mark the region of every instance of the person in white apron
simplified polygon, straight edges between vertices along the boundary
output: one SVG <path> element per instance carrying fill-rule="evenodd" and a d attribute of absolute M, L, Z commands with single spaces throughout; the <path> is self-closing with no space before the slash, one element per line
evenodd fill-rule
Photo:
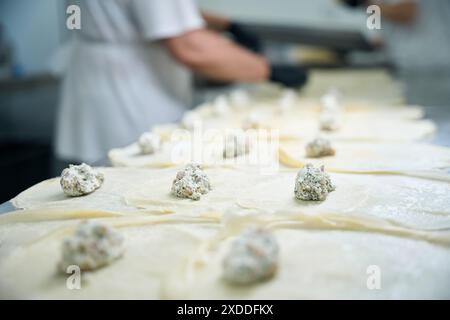
<path fill-rule="evenodd" d="M 270 67 L 265 58 L 233 43 L 216 33 L 205 29 L 205 23 L 193 0 L 80 0 L 76 2 L 81 8 L 81 30 L 76 31 L 77 37 L 71 45 L 70 53 L 65 71 L 57 125 L 56 154 L 61 160 L 92 163 L 105 157 L 111 148 L 124 146 L 136 140 L 139 136 L 156 124 L 176 121 L 191 104 L 191 71 L 196 71 L 215 79 L 229 81 L 261 81 L 269 78 L 292 84 L 304 82 L 304 73 L 293 71 L 286 77 L 284 70 Z"/>

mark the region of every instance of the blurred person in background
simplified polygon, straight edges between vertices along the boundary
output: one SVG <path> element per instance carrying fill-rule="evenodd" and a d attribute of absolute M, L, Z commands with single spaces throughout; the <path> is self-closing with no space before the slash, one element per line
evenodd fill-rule
<path fill-rule="evenodd" d="M 57 128 L 56 155 L 66 161 L 82 161 L 91 163 L 105 157 L 110 148 L 124 146 L 134 141 L 154 124 L 176 121 L 191 104 L 191 72 L 197 72 L 215 80 L 253 82 L 270 80 L 290 86 L 299 86 L 305 82 L 305 73 L 302 69 L 270 66 L 266 59 L 256 52 L 261 48 L 258 39 L 243 29 L 240 25 L 219 17 L 200 12 L 192 0 L 79 0 L 82 25 L 71 45 L 64 69 L 64 79 Z M 231 41 L 216 32 L 230 32 L 236 42 Z"/>
<path fill-rule="evenodd" d="M 342 0 L 352 7 L 377 5 L 381 8 L 382 22 L 382 34 L 386 51 L 388 55 L 397 67 L 402 71 L 408 71 L 415 70 L 424 71 L 450 69 L 450 31 L 448 22 L 450 21 L 450 0 Z"/>

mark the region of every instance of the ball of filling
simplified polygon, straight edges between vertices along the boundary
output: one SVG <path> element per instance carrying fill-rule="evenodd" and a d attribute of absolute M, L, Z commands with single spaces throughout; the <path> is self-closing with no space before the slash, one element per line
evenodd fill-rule
<path fill-rule="evenodd" d="M 160 149 L 161 145 L 161 141 L 159 135 L 150 132 L 146 132 L 140 136 L 139 141 L 138 139 L 138 144 L 142 154 L 152 154 L 156 152 Z"/>
<path fill-rule="evenodd" d="M 226 137 L 225 136 L 224 144 L 223 157 L 226 158 L 233 158 L 241 156 L 248 153 L 250 148 L 250 146 L 249 141 L 245 135 L 244 135 L 233 134 Z"/>
<path fill-rule="evenodd" d="M 64 193 L 68 196 L 73 197 L 81 196 L 89 194 L 100 188 L 103 183 L 104 179 L 104 175 L 88 165 L 84 163 L 80 165 L 70 165 L 69 168 L 64 169 L 61 174 L 60 183 Z"/>
<path fill-rule="evenodd" d="M 297 94 L 294 90 L 290 89 L 285 89 L 283 92 L 279 102 L 279 108 L 282 113 L 288 111 L 293 108 L 296 103 L 298 98 Z"/>
<path fill-rule="evenodd" d="M 321 110 L 325 112 L 329 112 L 329 111 L 333 112 L 337 112 L 341 111 L 342 107 L 340 101 L 341 95 L 338 90 L 332 89 L 327 93 L 321 97 Z"/>
<path fill-rule="evenodd" d="M 306 146 L 306 156 L 312 158 L 316 158 L 335 155 L 335 150 L 332 146 L 330 141 L 328 139 L 322 138 L 317 138 L 309 142 Z"/>
<path fill-rule="evenodd" d="M 213 104 L 213 111 L 214 115 L 220 116 L 225 115 L 230 112 L 230 106 L 226 97 L 224 96 L 218 96 L 215 100 Z"/>
<path fill-rule="evenodd" d="M 245 130 L 256 129 L 262 129 L 264 128 L 263 117 L 261 113 L 255 112 L 250 112 L 244 120 L 242 128 Z"/>
<path fill-rule="evenodd" d="M 320 116 L 319 121 L 320 125 L 320 129 L 326 131 L 334 131 L 339 129 L 341 125 L 340 117 L 338 113 L 336 112 L 323 112 Z"/>
<path fill-rule="evenodd" d="M 192 111 L 189 111 L 185 113 L 181 121 L 181 127 L 187 130 L 193 131 L 197 126 L 198 128 L 202 123 L 202 119 L 199 115 Z"/>
<path fill-rule="evenodd" d="M 223 275 L 225 280 L 233 284 L 250 284 L 265 280 L 273 276 L 277 269 L 278 261 L 279 247 L 275 238 L 272 234 L 267 231 L 260 229 L 249 229 L 234 240 L 229 251 L 223 261 Z"/>
<path fill-rule="evenodd" d="M 208 178 L 199 165 L 193 164 L 188 164 L 183 170 L 178 172 L 173 182 L 171 191 L 174 196 L 181 198 L 188 198 L 194 200 L 199 200 L 203 194 L 207 194 L 211 190 L 211 186 Z"/>
<path fill-rule="evenodd" d="M 294 192 L 297 199 L 307 201 L 322 201 L 326 199 L 329 193 L 335 190 L 335 186 L 333 185 L 329 176 L 324 170 L 324 167 L 316 168 L 312 164 L 307 164 L 304 168 L 300 170 L 296 177 L 295 188 Z"/>
<path fill-rule="evenodd" d="M 91 271 L 108 265 L 122 256 L 124 252 L 123 238 L 121 234 L 108 226 L 92 221 L 83 221 L 78 227 L 74 235 L 65 239 L 62 246 L 62 258 L 59 264 L 59 268 L 62 272 L 66 272 L 67 268 L 72 265 L 78 266 L 83 271 Z"/>
<path fill-rule="evenodd" d="M 250 98 L 247 92 L 243 90 L 234 90 L 230 95 L 230 101 L 233 106 L 238 108 L 242 108 L 248 106 L 250 103 Z"/>

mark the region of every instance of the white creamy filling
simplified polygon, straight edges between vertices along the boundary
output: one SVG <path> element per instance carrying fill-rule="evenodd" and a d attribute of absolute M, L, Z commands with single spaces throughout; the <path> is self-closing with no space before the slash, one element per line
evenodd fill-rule
<path fill-rule="evenodd" d="M 230 111 L 230 106 L 226 97 L 226 96 L 221 95 L 216 98 L 213 103 L 213 111 L 214 115 L 218 116 L 222 116 L 228 114 Z"/>
<path fill-rule="evenodd" d="M 249 284 L 261 281 L 269 278 L 273 276 L 277 270 L 279 247 L 273 235 L 267 231 L 260 229 L 249 229 L 235 239 L 228 253 L 223 260 L 223 277 L 229 282 L 235 284 Z"/>
<path fill-rule="evenodd" d="M 251 100 L 249 95 L 246 91 L 237 89 L 232 92 L 231 92 L 229 97 L 231 104 L 235 107 L 239 108 L 243 108 L 247 106 L 251 103 Z"/>
<path fill-rule="evenodd" d="M 288 89 L 284 90 L 281 96 L 278 107 L 279 107 L 279 111 L 283 113 L 290 111 L 295 105 L 297 103 L 298 99 L 297 93 L 293 90 L 291 89 Z"/>
<path fill-rule="evenodd" d="M 73 236 L 66 238 L 63 243 L 62 250 L 62 258 L 59 264 L 60 269 L 64 274 L 67 268 L 72 265 L 77 266 L 83 271 L 91 271 L 108 265 L 122 256 L 124 252 L 123 239 L 122 235 L 108 226 L 88 220 L 81 223 Z"/>
<path fill-rule="evenodd" d="M 190 164 L 185 167 L 183 171 L 178 172 L 172 186 L 172 194 L 180 198 L 188 198 L 194 200 L 199 200 L 201 196 L 207 193 L 211 190 L 211 186 L 208 178 L 199 165 Z"/>
<path fill-rule="evenodd" d="M 244 130 L 257 129 L 261 129 L 265 127 L 264 118 L 264 116 L 260 113 L 262 112 L 253 111 L 245 117 L 242 127 Z"/>
<path fill-rule="evenodd" d="M 322 201 L 326 199 L 329 193 L 335 190 L 336 188 L 332 183 L 329 176 L 324 170 L 323 166 L 319 169 L 310 164 L 306 164 L 306 166 L 302 169 L 299 172 L 296 179 L 294 192 L 297 199 L 307 201 Z"/>
<path fill-rule="evenodd" d="M 338 130 L 341 126 L 341 121 L 339 113 L 335 112 L 327 111 L 321 113 L 319 120 L 320 129 L 324 131 L 334 131 Z"/>
<path fill-rule="evenodd" d="M 104 179 L 104 175 L 88 165 L 84 163 L 78 166 L 71 165 L 67 168 L 63 170 L 60 180 L 60 184 L 64 192 L 67 196 L 74 197 L 82 196 L 91 193 L 100 188 L 103 183 Z"/>
<path fill-rule="evenodd" d="M 155 134 L 150 132 L 146 132 L 139 137 L 138 143 L 141 153 L 146 155 L 153 154 L 160 150 L 161 146 L 161 140 L 159 136 Z"/>
<path fill-rule="evenodd" d="M 330 141 L 327 139 L 318 137 L 307 144 L 306 149 L 306 156 L 312 158 L 316 158 L 335 155 L 335 150 L 332 146 Z"/>
<path fill-rule="evenodd" d="M 193 130 L 197 127 L 201 126 L 202 122 L 202 118 L 196 113 L 193 111 L 189 111 L 184 114 L 180 124 L 182 128 L 192 131 Z"/>

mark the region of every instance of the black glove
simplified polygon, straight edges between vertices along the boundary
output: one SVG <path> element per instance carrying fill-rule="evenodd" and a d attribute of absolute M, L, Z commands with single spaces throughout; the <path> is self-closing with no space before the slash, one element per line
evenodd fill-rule
<path fill-rule="evenodd" d="M 308 80 L 308 75 L 307 70 L 301 67 L 286 65 L 271 65 L 271 70 L 270 81 L 282 84 L 285 86 L 295 88 L 303 86 Z"/>
<path fill-rule="evenodd" d="M 233 37 L 236 42 L 254 52 L 259 53 L 262 51 L 262 45 L 260 40 L 258 36 L 248 31 L 242 26 L 238 23 L 232 22 L 227 30 Z"/>
<path fill-rule="evenodd" d="M 366 3 L 367 0 L 340 0 L 345 4 L 351 7 L 356 7 L 361 6 Z"/>

